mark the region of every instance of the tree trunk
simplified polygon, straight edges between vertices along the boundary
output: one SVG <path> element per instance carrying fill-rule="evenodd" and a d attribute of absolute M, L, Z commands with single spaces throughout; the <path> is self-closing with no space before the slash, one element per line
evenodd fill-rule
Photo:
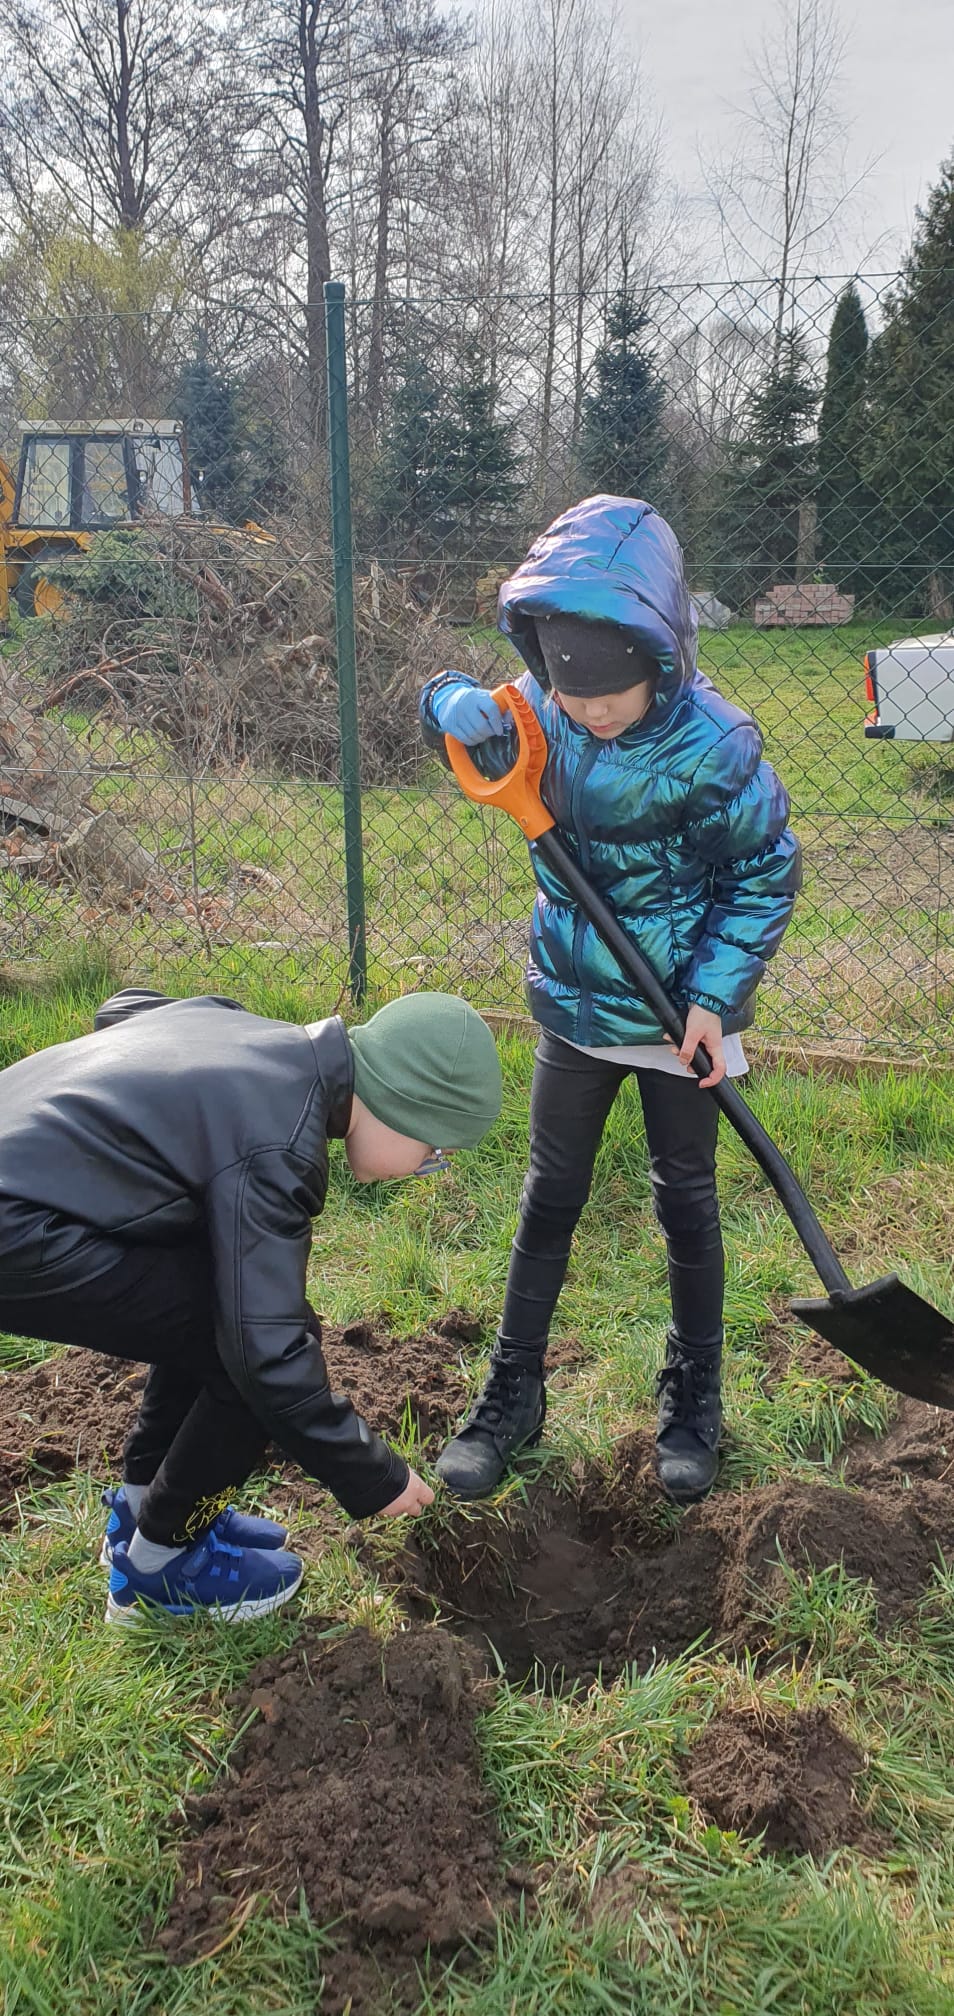
<path fill-rule="evenodd" d="M 327 436 L 326 346 L 324 285 L 331 277 L 324 153 L 326 133 L 319 88 L 319 53 L 316 46 L 314 10 L 302 4 L 299 16 L 299 40 L 304 88 L 304 116 L 307 170 L 306 203 L 306 248 L 307 268 L 306 339 L 309 415 L 312 437 L 317 447 L 323 447 Z"/>
<path fill-rule="evenodd" d="M 381 106 L 381 120 L 379 134 L 378 193 L 375 241 L 375 258 L 371 326 L 365 386 L 364 409 L 368 425 L 373 430 L 378 426 L 383 408 L 384 364 L 384 337 L 387 301 L 390 217 L 393 188 L 392 123 L 392 102 L 389 94 Z"/>
<path fill-rule="evenodd" d="M 799 503 L 796 563 L 796 583 L 800 585 L 811 581 L 814 574 L 817 538 L 817 503 L 813 498 Z"/>

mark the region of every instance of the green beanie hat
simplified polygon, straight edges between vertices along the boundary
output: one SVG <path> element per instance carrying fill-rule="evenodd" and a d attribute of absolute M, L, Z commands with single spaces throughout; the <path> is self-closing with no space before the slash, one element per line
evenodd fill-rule
<path fill-rule="evenodd" d="M 447 994 L 422 992 L 405 996 L 386 1005 L 366 1023 L 348 1031 L 355 1062 L 355 1093 L 374 1116 L 397 1133 L 437 1148 L 466 1148 L 475 1145 L 498 1117 L 502 1102 L 501 1071 L 492 1033 L 482 1018 L 462 999 Z"/>

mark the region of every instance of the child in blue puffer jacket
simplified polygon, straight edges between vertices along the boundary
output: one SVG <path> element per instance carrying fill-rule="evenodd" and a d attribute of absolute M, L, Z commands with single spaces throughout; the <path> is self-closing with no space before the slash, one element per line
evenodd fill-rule
<path fill-rule="evenodd" d="M 541 790 L 562 839 L 686 1014 L 686 1035 L 678 1054 L 558 879 L 530 848 L 538 888 L 531 929 L 527 995 L 541 1029 L 532 1084 L 530 1158 L 500 1324 L 484 1389 L 436 1466 L 449 1488 L 461 1498 L 479 1498 L 498 1485 L 516 1449 L 539 1441 L 545 1416 L 544 1362 L 549 1330 L 607 1116 L 624 1079 L 635 1071 L 645 1123 L 655 1212 L 666 1241 L 672 1316 L 658 1388 L 657 1463 L 663 1487 L 680 1504 L 704 1497 L 716 1479 L 720 1433 L 724 1266 L 716 1183 L 717 1108 L 705 1089 L 747 1070 L 739 1034 L 752 1020 L 754 990 L 790 919 L 800 881 L 799 846 L 788 825 L 789 797 L 762 753 L 762 736 L 751 717 L 722 697 L 695 664 L 696 624 L 677 540 L 666 521 L 646 502 L 602 495 L 581 502 L 552 523 L 499 594 L 499 625 L 529 667 L 518 682 L 545 729 L 549 752 Z M 498 774 L 513 761 L 514 727 L 475 680 L 450 670 L 429 681 L 420 700 L 425 736 L 438 748 L 447 732 L 470 745 L 485 773 Z M 701 1086 L 688 1065 L 700 1043 L 713 1063 Z"/>

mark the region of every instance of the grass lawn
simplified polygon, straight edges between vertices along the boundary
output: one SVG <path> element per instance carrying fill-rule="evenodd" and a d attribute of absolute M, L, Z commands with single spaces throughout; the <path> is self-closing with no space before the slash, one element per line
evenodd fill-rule
<path fill-rule="evenodd" d="M 788 786 L 805 855 L 805 885 L 795 916 L 760 997 L 760 1025 L 766 1034 L 897 1054 L 950 1052 L 954 983 L 954 770 L 947 746 L 865 741 L 864 650 L 899 633 L 888 623 L 820 631 L 762 632 L 744 624 L 700 638 L 700 662 L 730 698 L 753 711 L 763 727 L 768 752 Z M 341 799 L 337 789 L 254 774 L 185 780 L 147 737 L 133 740 L 73 716 L 75 730 L 91 737 L 109 770 L 98 788 L 99 802 L 128 818 L 169 879 L 166 897 L 117 909 L 79 897 L 64 884 L 0 872 L 0 957 L 41 961 L 82 935 L 104 939 L 124 974 L 142 979 L 179 970 L 185 988 L 197 972 L 241 971 L 252 985 L 308 984 L 325 999 L 345 987 L 347 938 Z M 421 983 L 463 990 L 479 1007 L 519 1010 L 532 884 L 523 839 L 508 819 L 470 806 L 436 764 L 420 785 L 364 793 L 365 871 L 370 985 L 376 997 Z M 516 670 L 514 655 L 494 633 L 486 632 L 488 660 Z"/>
<path fill-rule="evenodd" d="M 860 1498 L 845 1460 L 897 1433 L 896 1400 L 864 1375 L 844 1378 L 803 1334 L 796 1349 L 781 1316 L 788 1296 L 814 1287 L 808 1264 L 754 1167 L 730 1135 L 722 1145 L 721 1180 L 728 1255 L 728 1434 L 719 1491 L 706 1509 L 726 1536 L 780 1491 L 790 1506 L 834 1505 L 840 1541 L 823 1561 L 777 1536 L 754 1553 L 748 1648 L 712 1633 L 668 1659 L 640 1659 L 561 1693 L 503 1678 L 480 1698 L 479 1766 L 500 1830 L 500 1862 L 535 1870 L 533 1894 L 497 1922 L 470 1961 L 407 1960 L 404 2009 L 416 2016 L 815 2016 L 954 2016 L 954 1576 L 930 1539 L 921 1575 L 892 1607 L 852 1566 L 848 1535 L 879 1517 L 941 1533 L 953 1488 L 940 1463 L 927 1483 L 904 1470 Z M 311 1504 L 298 1527 L 310 1563 L 301 1610 L 236 1630 L 190 1627 L 104 1635 L 98 1492 L 104 1475 L 83 1470 L 22 1493 L 0 1536 L 0 2002 L 5 2016 L 307 2016 L 332 2006 L 322 1985 L 335 1935 L 294 1898 L 283 1916 L 258 1894 L 230 1919 L 215 1951 L 171 1966 L 160 1936 L 175 1886 L 182 1801 L 217 1786 L 239 1735 L 232 1692 L 263 1656 L 292 1650 L 310 1626 L 367 1626 L 396 1644 L 402 1621 L 390 1533 L 357 1547 L 345 1519 Z M 440 1182 L 359 1188 L 338 1159 L 314 1246 L 314 1299 L 331 1323 L 378 1318 L 397 1339 L 428 1330 L 451 1307 L 469 1311 L 483 1331 L 463 1353 L 465 1378 L 477 1379 L 500 1301 L 524 1165 L 530 1051 L 514 1039 L 504 1044 L 506 1108 L 491 1138 Z M 568 1521 L 634 1429 L 648 1430 L 666 1312 L 663 1252 L 652 1226 L 637 1103 L 630 1087 L 615 1108 L 555 1329 L 564 1368 L 552 1386 L 549 1437 L 494 1513 L 501 1546 L 528 1506 L 565 1503 Z M 858 1282 L 893 1266 L 940 1307 L 953 1310 L 954 1111 L 944 1079 L 865 1077 L 839 1084 L 765 1071 L 749 1089 L 757 1113 L 791 1159 Z M 834 1726 L 856 1761 L 852 1808 L 861 1830 L 811 1857 L 725 1822 L 692 1790 L 691 1765 L 724 1729 L 759 1733 L 794 1727 Z M 107 976 L 88 963 L 59 987 L 6 1000 L 4 1059 L 86 1028 Z M 702 1526 L 656 1510 L 643 1564 L 661 1638 L 680 1586 L 670 1573 L 675 1543 L 688 1563 Z M 435 1560 L 479 1531 L 436 1505 L 419 1540 Z M 0 1341 L 4 1425 L 15 1380 L 39 1353 L 26 1339 Z M 302 996 L 260 981 L 251 1006 L 293 1014 Z M 276 1474 L 258 1483 L 255 1502 L 286 1506 L 288 1486 Z M 425 1468 L 435 1452 L 408 1416 L 404 1445 Z M 827 1797 L 824 1773 L 811 1781 L 811 1807 Z M 249 1843 L 274 1817 L 249 1814 Z"/>

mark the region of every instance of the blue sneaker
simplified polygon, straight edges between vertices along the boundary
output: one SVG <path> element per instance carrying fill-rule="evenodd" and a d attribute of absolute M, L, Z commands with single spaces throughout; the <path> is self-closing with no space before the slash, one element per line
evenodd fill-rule
<path fill-rule="evenodd" d="M 137 1569 L 130 1561 L 125 1543 L 114 1543 L 106 1615 L 106 1623 L 134 1624 L 140 1621 L 142 1604 L 179 1618 L 205 1612 L 228 1624 L 245 1621 L 269 1613 L 286 1603 L 296 1592 L 303 1577 L 303 1563 L 298 1557 L 280 1550 L 241 1549 L 220 1540 L 213 1525 L 198 1542 L 178 1555 L 166 1568 L 150 1575 Z"/>
<path fill-rule="evenodd" d="M 244 1514 L 231 1506 L 226 1506 L 205 1530 L 214 1530 L 220 1540 L 235 1547 L 265 1550 L 284 1549 L 289 1536 L 287 1529 L 267 1518 Z M 128 1547 L 137 1525 L 122 1485 L 117 1488 L 107 1488 L 102 1492 L 101 1503 L 110 1511 L 99 1559 L 99 1564 L 107 1569 L 111 1564 L 114 1548 L 119 1542 Z"/>

